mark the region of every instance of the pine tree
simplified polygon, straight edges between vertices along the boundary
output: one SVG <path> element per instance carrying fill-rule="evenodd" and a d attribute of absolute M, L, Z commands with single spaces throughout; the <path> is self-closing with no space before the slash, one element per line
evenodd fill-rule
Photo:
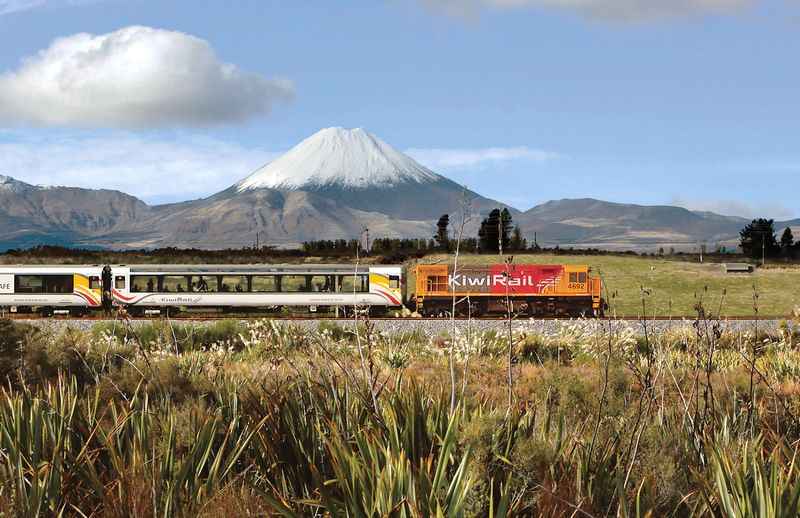
<path fill-rule="evenodd" d="M 449 236 L 448 232 L 449 220 L 449 215 L 444 213 L 439 219 L 437 223 L 437 232 L 434 238 L 441 249 L 445 251 L 449 250 Z"/>
<path fill-rule="evenodd" d="M 502 239 L 503 250 L 511 250 L 511 234 L 513 227 L 512 217 L 510 211 L 506 208 L 504 208 L 501 213 L 500 217 L 501 221 L 501 225 Z"/>
<path fill-rule="evenodd" d="M 794 244 L 794 239 L 793 234 L 790 227 L 787 227 L 784 231 L 781 237 L 780 244 L 781 248 L 785 250 L 791 248 Z"/>
<path fill-rule="evenodd" d="M 488 253 L 496 252 L 499 247 L 500 226 L 499 226 L 501 215 L 500 209 L 494 209 L 489 213 L 488 217 L 483 220 L 480 227 L 478 236 L 479 240 L 479 244 L 481 252 Z"/>
<path fill-rule="evenodd" d="M 781 250 L 775 237 L 774 220 L 770 219 L 759 218 L 746 225 L 740 232 L 740 245 L 745 255 L 754 259 L 759 259 L 763 256 L 770 257 L 776 256 Z"/>
<path fill-rule="evenodd" d="M 512 233 L 511 242 L 511 250 L 517 251 L 524 250 L 526 247 L 524 243 L 524 239 L 522 235 L 521 229 L 519 225 L 516 225 Z"/>

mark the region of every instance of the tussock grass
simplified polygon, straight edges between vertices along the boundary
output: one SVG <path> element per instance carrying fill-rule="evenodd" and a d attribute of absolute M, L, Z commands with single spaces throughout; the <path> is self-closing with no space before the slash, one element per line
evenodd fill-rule
<path fill-rule="evenodd" d="M 0 512 L 7 516 L 448 516 L 796 516 L 800 511 L 800 478 L 798 472 L 800 355 L 786 325 L 759 333 L 700 332 L 705 322 L 643 338 L 636 326 L 608 333 L 602 325 L 566 323 L 549 335 L 515 335 L 515 398 L 512 407 L 505 405 L 505 335 L 478 333 L 434 338 L 411 334 L 380 334 L 364 323 L 359 339 L 368 343 L 377 385 L 371 386 L 361 377 L 353 333 L 327 326 L 312 332 L 268 321 L 214 330 L 217 343 L 197 348 L 175 347 L 173 333 L 97 328 L 91 331 L 34 332 L 12 323 L 0 323 L 14 343 L 1 351 L 10 358 L 5 387 L 0 393 Z M 464 389 L 453 412 L 450 407 L 447 357 L 452 343 Z M 472 362 L 463 380 L 461 367 L 468 356 Z M 750 386 L 752 358 L 758 373 Z"/>

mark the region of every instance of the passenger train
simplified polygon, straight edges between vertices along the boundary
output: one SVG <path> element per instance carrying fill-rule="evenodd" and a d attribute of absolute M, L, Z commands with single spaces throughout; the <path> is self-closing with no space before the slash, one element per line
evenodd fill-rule
<path fill-rule="evenodd" d="M 477 317 L 505 313 L 509 301 L 517 314 L 532 316 L 551 316 L 602 315 L 606 307 L 602 294 L 602 281 L 588 266 L 568 265 L 516 265 L 465 266 L 458 269 L 446 264 L 420 264 L 412 269 L 399 265 L 184 265 L 0 266 L 0 312 L 79 315 L 122 308 L 135 315 L 153 315 L 186 312 L 274 312 L 295 310 L 342 315 L 350 314 L 357 309 L 378 314 L 407 307 L 423 316 L 449 316 L 454 308 L 457 315 Z M 406 283 L 407 273 L 413 273 L 416 282 Z"/>

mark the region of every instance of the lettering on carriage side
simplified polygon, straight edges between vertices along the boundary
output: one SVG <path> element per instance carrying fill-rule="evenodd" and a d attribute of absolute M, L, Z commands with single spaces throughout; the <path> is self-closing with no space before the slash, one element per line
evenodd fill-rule
<path fill-rule="evenodd" d="M 193 297 L 185 297 L 178 296 L 174 297 L 161 297 L 161 303 L 166 304 L 190 304 L 199 303 L 203 298 L 199 296 Z"/>
<path fill-rule="evenodd" d="M 14 276 L 10 274 L 0 274 L 0 294 L 14 294 Z"/>
<path fill-rule="evenodd" d="M 522 286 L 527 287 L 532 287 L 538 285 L 532 275 L 525 275 L 507 278 L 505 274 L 499 274 L 480 276 L 469 276 L 462 274 L 456 274 L 454 275 L 449 275 L 448 282 L 451 287 L 462 287 L 503 286 L 518 287 Z"/>

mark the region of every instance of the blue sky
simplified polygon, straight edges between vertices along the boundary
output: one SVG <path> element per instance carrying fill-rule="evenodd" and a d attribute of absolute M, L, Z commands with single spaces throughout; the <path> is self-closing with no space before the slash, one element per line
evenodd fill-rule
<path fill-rule="evenodd" d="M 125 0 L 0 0 L 0 172 L 28 182 L 118 188 L 152 202 L 200 197 L 221 190 L 324 126 L 363 127 L 439 172 L 482 193 L 524 209 L 550 199 L 584 197 L 648 204 L 675 204 L 745 216 L 800 217 L 800 4 L 795 0 L 423 0 L 300 2 L 259 0 L 220 2 Z"/>

